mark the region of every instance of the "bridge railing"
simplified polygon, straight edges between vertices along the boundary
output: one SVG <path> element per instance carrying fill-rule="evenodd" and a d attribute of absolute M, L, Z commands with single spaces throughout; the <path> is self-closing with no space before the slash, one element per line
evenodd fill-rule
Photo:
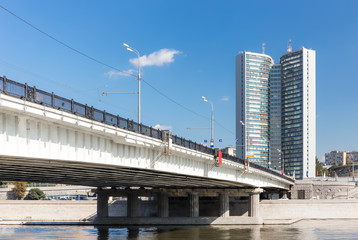
<path fill-rule="evenodd" d="M 49 93 L 29 86 L 27 84 L 23 84 L 10 80 L 5 77 L 0 77 L 0 91 L 8 95 L 46 106 L 61 110 L 89 119 L 138 133 L 151 137 L 163 140 L 163 131 L 152 127 L 137 123 L 132 120 L 126 119 L 116 115 L 99 110 L 91 106 L 84 105 L 75 101 L 72 98 L 71 100 L 58 96 L 53 93 Z M 208 154 L 214 155 L 215 151 L 213 149 L 201 144 L 173 135 L 172 136 L 172 143 L 178 145 Z M 256 164 L 250 163 L 251 167 L 277 175 L 288 180 L 293 180 L 288 177 Z M 223 158 L 244 164 L 244 160 L 223 153 Z"/>

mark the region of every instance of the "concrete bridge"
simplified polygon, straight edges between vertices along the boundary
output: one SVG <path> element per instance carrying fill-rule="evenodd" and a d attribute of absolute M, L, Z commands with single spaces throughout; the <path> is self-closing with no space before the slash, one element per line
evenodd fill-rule
<path fill-rule="evenodd" d="M 35 88 L 9 80 L 4 77 L 0 79 L 0 180 L 60 183 L 98 187 L 98 218 L 108 219 L 108 196 L 126 195 L 128 200 L 128 217 L 137 216 L 138 196 L 153 193 L 158 196 L 158 216 L 168 217 L 168 196 L 180 188 L 181 195 L 185 194 L 190 202 L 190 217 L 198 217 L 199 195 L 218 195 L 223 216 L 229 216 L 229 196 L 250 196 L 251 202 L 249 210 L 251 216 L 258 217 L 258 212 L 259 194 L 263 191 L 288 191 L 294 180 L 269 169 L 253 164 L 248 165 L 245 161 L 225 154 L 220 159 L 213 149 L 177 136 L 172 136 L 170 132 L 162 131 L 120 117 Z M 201 189 L 211 189 L 209 194 Z"/>

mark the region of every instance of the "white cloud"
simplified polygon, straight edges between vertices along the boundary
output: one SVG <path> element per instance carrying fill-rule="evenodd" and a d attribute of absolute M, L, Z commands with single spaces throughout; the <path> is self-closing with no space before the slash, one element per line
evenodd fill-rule
<path fill-rule="evenodd" d="M 181 53 L 180 51 L 173 49 L 161 49 L 158 51 L 156 51 L 148 55 L 149 56 L 145 55 L 140 57 L 140 65 L 143 66 L 161 66 L 174 62 L 174 56 Z M 138 60 L 138 58 L 133 58 L 129 60 L 133 65 L 137 66 Z"/>
<path fill-rule="evenodd" d="M 120 76 L 125 76 L 127 77 L 133 75 L 135 72 L 135 70 L 131 69 L 127 69 L 129 70 L 120 71 L 116 71 L 112 70 L 106 73 L 107 76 L 111 79 L 116 79 Z"/>
<path fill-rule="evenodd" d="M 227 96 L 223 96 L 220 100 L 221 101 L 228 101 L 231 99 Z"/>
<path fill-rule="evenodd" d="M 167 126 L 158 124 L 153 127 L 154 128 L 161 130 L 168 130 L 172 129 L 172 126 Z"/>

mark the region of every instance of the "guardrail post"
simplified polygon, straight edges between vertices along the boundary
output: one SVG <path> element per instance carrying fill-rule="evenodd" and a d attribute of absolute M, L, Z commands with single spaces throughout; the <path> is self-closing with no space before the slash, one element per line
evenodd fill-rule
<path fill-rule="evenodd" d="M 150 127 L 150 137 L 152 137 L 153 136 L 152 131 L 153 130 L 151 126 Z"/>
<path fill-rule="evenodd" d="M 103 123 L 107 122 L 106 121 L 106 111 L 104 109 L 103 114 Z"/>
<path fill-rule="evenodd" d="M 93 121 L 94 119 L 94 109 L 92 105 L 90 109 L 90 115 L 92 116 L 90 116 Z"/>
<path fill-rule="evenodd" d="M 51 104 L 54 109 L 55 104 L 54 103 L 54 92 L 52 92 L 51 99 Z"/>
<path fill-rule="evenodd" d="M 74 101 L 75 100 L 71 99 L 71 113 L 74 113 Z"/>
<path fill-rule="evenodd" d="M 35 102 L 36 102 L 36 86 L 34 86 L 33 89 L 33 97 L 32 101 Z"/>
<path fill-rule="evenodd" d="M 117 126 L 119 129 L 120 125 L 120 118 L 118 114 L 117 116 Z"/>
<path fill-rule="evenodd" d="M 29 84 L 25 83 L 25 99 L 28 100 L 28 85 Z"/>
<path fill-rule="evenodd" d="M 6 76 L 3 76 L 3 90 L 5 94 L 6 92 L 6 83 L 7 79 Z"/>
<path fill-rule="evenodd" d="M 85 117 L 88 118 L 89 118 L 89 110 L 87 104 L 85 104 Z"/>

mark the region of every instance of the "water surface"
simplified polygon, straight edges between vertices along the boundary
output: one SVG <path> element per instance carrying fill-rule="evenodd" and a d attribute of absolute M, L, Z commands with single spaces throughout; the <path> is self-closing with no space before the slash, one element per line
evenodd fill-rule
<path fill-rule="evenodd" d="M 158 226 L 136 227 L 114 226 L 38 226 L 0 225 L 0 240 L 19 239 L 23 240 L 32 239 L 93 239 L 104 240 L 121 239 L 172 240 L 187 239 L 210 240 L 253 239 L 257 240 L 262 239 L 326 239 L 358 239 L 358 220 L 306 220 L 290 225 L 240 226 Z"/>

